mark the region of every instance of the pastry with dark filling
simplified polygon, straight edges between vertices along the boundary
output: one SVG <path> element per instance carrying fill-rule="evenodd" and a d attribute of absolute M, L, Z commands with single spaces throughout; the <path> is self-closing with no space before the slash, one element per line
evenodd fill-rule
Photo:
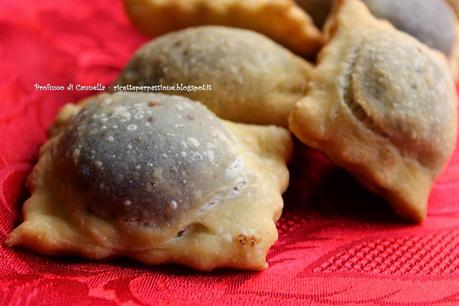
<path fill-rule="evenodd" d="M 74 254 L 95 259 L 122 256 L 130 257 L 148 264 L 179 263 L 201 270 L 209 270 L 219 267 L 229 267 L 252 270 L 266 269 L 266 253 L 278 237 L 274 222 L 280 217 L 283 202 L 281 195 L 288 183 L 288 172 L 285 164 L 291 152 L 291 140 L 288 132 L 282 128 L 251 126 L 222 121 L 200 104 L 183 97 L 158 94 L 131 93 L 100 94 L 77 105 L 68 105 L 61 110 L 51 131 L 51 138 L 41 149 L 39 161 L 28 180 L 32 194 L 23 207 L 24 221 L 8 237 L 7 244 L 24 246 L 38 252 L 48 254 Z"/>
<path fill-rule="evenodd" d="M 297 103 L 289 119 L 290 128 L 305 144 L 325 152 L 331 159 L 351 172 L 369 189 L 385 197 L 400 215 L 417 222 L 422 221 L 426 216 L 427 201 L 432 184 L 449 159 L 455 146 L 457 121 L 457 105 L 454 84 L 443 54 L 429 48 L 410 36 L 395 29 L 388 23 L 374 18 L 362 2 L 355 0 L 344 0 L 337 3 L 335 15 L 328 25 L 327 34 L 330 38 L 328 45 L 321 51 L 317 68 L 312 75 L 311 87 L 308 96 Z"/>
<path fill-rule="evenodd" d="M 401 1 L 393 0 L 363 0 L 373 15 L 378 18 L 385 19 L 391 22 L 396 28 L 413 36 L 430 47 L 439 50 L 447 56 L 451 55 L 453 50 L 456 37 L 455 25 L 456 21 L 453 12 L 445 0 L 426 1 L 424 0 L 405 0 Z"/>
<path fill-rule="evenodd" d="M 287 126 L 287 117 L 294 103 L 305 95 L 311 67 L 306 61 L 262 35 L 251 31 L 217 26 L 207 26 L 183 30 L 165 35 L 156 39 L 139 49 L 121 73 L 116 83 L 120 85 L 168 85 L 167 92 L 185 96 L 203 103 L 221 118 L 238 122 Z M 211 90 L 171 90 L 169 90 L 178 84 L 201 86 L 211 85 Z"/>
<path fill-rule="evenodd" d="M 445 54 L 450 60 L 453 73 L 456 77 L 459 72 L 458 64 L 459 56 L 459 35 L 457 18 L 446 0 L 363 0 L 372 14 L 378 18 L 390 21 L 396 28 L 413 36 L 430 47 L 438 50 Z M 333 0 L 296 0 L 301 7 L 307 11 L 319 27 L 323 26 L 327 17 L 332 9 L 333 4 Z M 452 4 L 456 0 L 449 0 Z"/>

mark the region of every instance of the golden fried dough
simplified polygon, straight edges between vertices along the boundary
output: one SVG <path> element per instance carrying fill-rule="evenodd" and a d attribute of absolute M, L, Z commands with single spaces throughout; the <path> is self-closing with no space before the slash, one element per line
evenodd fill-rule
<path fill-rule="evenodd" d="M 450 60 L 453 73 L 456 77 L 459 72 L 459 35 L 458 22 L 446 0 L 383 0 L 363 0 L 372 14 L 378 18 L 385 19 L 391 22 L 396 28 L 409 34 L 415 37 L 427 45 L 444 53 Z M 298 4 L 311 16 L 319 27 L 322 27 L 332 8 L 333 0 L 296 0 Z M 456 0 L 449 0 L 453 5 Z M 456 7 L 459 8 L 459 4 L 455 3 Z"/>
<path fill-rule="evenodd" d="M 455 88 L 444 57 L 441 53 L 428 48 L 407 34 L 398 31 L 388 23 L 374 18 L 362 2 L 355 0 L 345 0 L 337 2 L 336 13 L 327 26 L 327 35 L 331 40 L 319 55 L 318 67 L 312 76 L 311 86 L 309 95 L 297 103 L 289 119 L 290 129 L 306 144 L 325 152 L 331 159 L 351 172 L 368 188 L 386 198 L 399 214 L 413 221 L 421 221 L 425 218 L 428 196 L 433 182 L 448 161 L 455 146 L 457 122 L 457 105 Z"/>
<path fill-rule="evenodd" d="M 281 194 L 288 185 L 288 172 L 285 164 L 290 154 L 292 145 L 289 133 L 282 128 L 251 126 L 221 121 L 200 104 L 183 97 L 141 93 L 117 93 L 100 95 L 86 100 L 82 105 L 69 105 L 63 108 L 52 131 L 51 138 L 41 149 L 39 161 L 28 180 L 32 195 L 23 206 L 24 222 L 9 235 L 7 245 L 21 245 L 44 254 L 74 254 L 95 259 L 127 256 L 148 264 L 177 263 L 187 265 L 198 270 L 209 270 L 220 267 L 260 270 L 266 268 L 266 253 L 278 237 L 274 222 L 280 217 L 283 204 Z"/>
<path fill-rule="evenodd" d="M 174 86 L 178 84 L 200 86 L 211 85 L 211 90 L 164 90 L 168 93 L 182 95 L 201 102 L 221 118 L 238 122 L 287 126 L 287 117 L 294 103 L 305 95 L 311 67 L 307 62 L 262 35 L 251 31 L 217 26 L 207 26 L 187 29 L 162 36 L 145 45 L 136 52 L 115 83 L 121 85 L 163 85 Z"/>
<path fill-rule="evenodd" d="M 221 25 L 249 29 L 262 33 L 295 52 L 302 55 L 314 55 L 322 44 L 320 31 L 316 28 L 308 15 L 291 0 L 217 0 L 124 0 L 126 10 L 131 22 L 147 35 L 156 36 L 193 26 L 208 25 Z"/>

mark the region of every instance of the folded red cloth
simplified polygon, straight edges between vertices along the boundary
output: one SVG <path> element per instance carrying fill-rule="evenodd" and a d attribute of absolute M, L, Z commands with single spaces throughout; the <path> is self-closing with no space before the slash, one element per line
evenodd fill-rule
<path fill-rule="evenodd" d="M 220 270 L 209 273 L 197 273 L 180 266 L 150 267 L 123 259 L 106 262 L 92 262 L 78 258 L 63 258 L 43 256 L 19 248 L 11 249 L 2 246 L 6 236 L 19 222 L 21 206 L 27 195 L 24 185 L 25 179 L 36 160 L 38 148 L 46 140 L 46 130 L 60 105 L 97 92 L 77 90 L 76 85 L 109 84 L 127 61 L 134 50 L 147 39 L 132 28 L 125 16 L 120 1 L 92 1 L 2 0 L 0 4 L 0 206 L 2 210 L 0 219 L 0 305 L 22 305 L 153 304 L 314 304 L 348 304 L 409 305 L 459 304 L 459 153 L 455 154 L 449 166 L 432 191 L 427 222 L 418 226 L 405 224 L 393 214 L 385 202 L 367 192 L 346 172 L 335 167 L 320 154 L 299 145 L 292 166 L 292 184 L 286 195 L 285 212 L 278 224 L 279 240 L 268 254 L 270 269 L 259 273 Z M 64 90 L 40 90 L 40 86 L 63 86 Z M 73 90 L 65 88 L 70 84 L 74 85 Z"/>

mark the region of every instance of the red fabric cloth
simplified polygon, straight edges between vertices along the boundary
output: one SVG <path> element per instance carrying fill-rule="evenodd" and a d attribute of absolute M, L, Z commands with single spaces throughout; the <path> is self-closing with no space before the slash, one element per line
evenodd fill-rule
<path fill-rule="evenodd" d="M 394 215 L 385 202 L 365 191 L 350 175 L 334 166 L 319 154 L 298 145 L 295 160 L 292 165 L 292 185 L 286 195 L 285 212 L 278 224 L 280 238 L 268 255 L 270 268 L 260 273 L 221 270 L 210 273 L 197 273 L 181 266 L 148 267 L 126 259 L 120 259 L 108 262 L 92 262 L 79 258 L 59 258 L 39 255 L 20 248 L 10 249 L 3 246 L 4 238 L 19 223 L 21 206 L 27 194 L 23 183 L 36 160 L 38 147 L 46 140 L 46 130 L 60 105 L 94 93 L 86 91 L 35 91 L 34 83 L 55 85 L 110 83 L 137 47 L 147 40 L 129 24 L 123 12 L 122 4 L 117 1 L 102 1 L 0 0 L 0 244 L 0 305 L 75 305 L 98 304 L 102 305 L 187 304 L 306 304 L 317 305 L 352 304 L 413 305 L 459 304 L 459 153 L 454 156 L 449 166 L 433 188 L 427 221 L 421 226 L 405 224 Z"/>

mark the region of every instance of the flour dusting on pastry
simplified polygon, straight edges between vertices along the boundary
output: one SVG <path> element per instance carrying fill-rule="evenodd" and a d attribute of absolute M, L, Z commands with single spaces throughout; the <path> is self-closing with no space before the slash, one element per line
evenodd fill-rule
<path fill-rule="evenodd" d="M 412 37 L 397 30 L 388 23 L 374 18 L 362 2 L 355 0 L 338 1 L 334 17 L 327 23 L 326 32 L 330 40 L 319 56 L 319 63 L 311 78 L 310 93 L 297 103 L 290 116 L 290 129 L 305 143 L 324 152 L 338 164 L 346 168 L 371 190 L 385 197 L 399 214 L 414 221 L 422 221 L 426 216 L 427 201 L 432 184 L 449 159 L 455 146 L 457 123 L 457 100 L 453 81 L 444 55 L 427 47 Z"/>
<path fill-rule="evenodd" d="M 290 134 L 282 128 L 245 125 L 222 121 L 199 103 L 183 97 L 158 94 L 134 93 L 114 93 L 85 99 L 80 105 L 64 107 L 53 126 L 50 139 L 41 149 L 39 161 L 28 180 L 32 195 L 24 205 L 24 222 L 9 235 L 7 245 L 21 245 L 45 254 L 73 254 L 95 259 L 120 256 L 127 256 L 148 264 L 179 263 L 201 270 L 228 267 L 252 270 L 260 270 L 267 267 L 266 254 L 277 238 L 275 223 L 280 216 L 283 204 L 281 195 L 288 185 L 287 161 L 292 149 Z M 247 243 L 240 244 L 241 237 L 247 237 Z"/>
<path fill-rule="evenodd" d="M 218 26 L 203 26 L 184 30 L 168 34 L 157 38 L 143 46 L 135 53 L 115 83 L 119 85 L 163 85 L 172 88 L 178 84 L 183 84 L 199 86 L 210 85 L 212 90 L 185 91 L 176 89 L 164 92 L 185 96 L 203 103 L 219 117 L 237 122 L 261 124 L 273 124 L 286 127 L 288 114 L 295 102 L 306 95 L 310 72 L 313 68 L 309 63 L 262 35 L 251 31 Z"/>
<path fill-rule="evenodd" d="M 236 169 L 232 168 L 232 176 L 225 174 L 239 157 L 237 144 L 218 119 L 210 114 L 202 105 L 181 98 L 159 95 L 138 94 L 134 95 L 120 93 L 109 99 L 96 99 L 86 105 L 85 109 L 78 113 L 60 137 L 53 152 L 53 158 L 56 162 L 55 171 L 66 184 L 79 187 L 74 190 L 88 195 L 84 200 L 92 212 L 104 218 L 153 226 L 161 225 L 199 208 L 210 202 L 217 203 L 219 198 L 227 197 L 232 191 L 245 185 L 249 176 L 243 165 Z"/>

